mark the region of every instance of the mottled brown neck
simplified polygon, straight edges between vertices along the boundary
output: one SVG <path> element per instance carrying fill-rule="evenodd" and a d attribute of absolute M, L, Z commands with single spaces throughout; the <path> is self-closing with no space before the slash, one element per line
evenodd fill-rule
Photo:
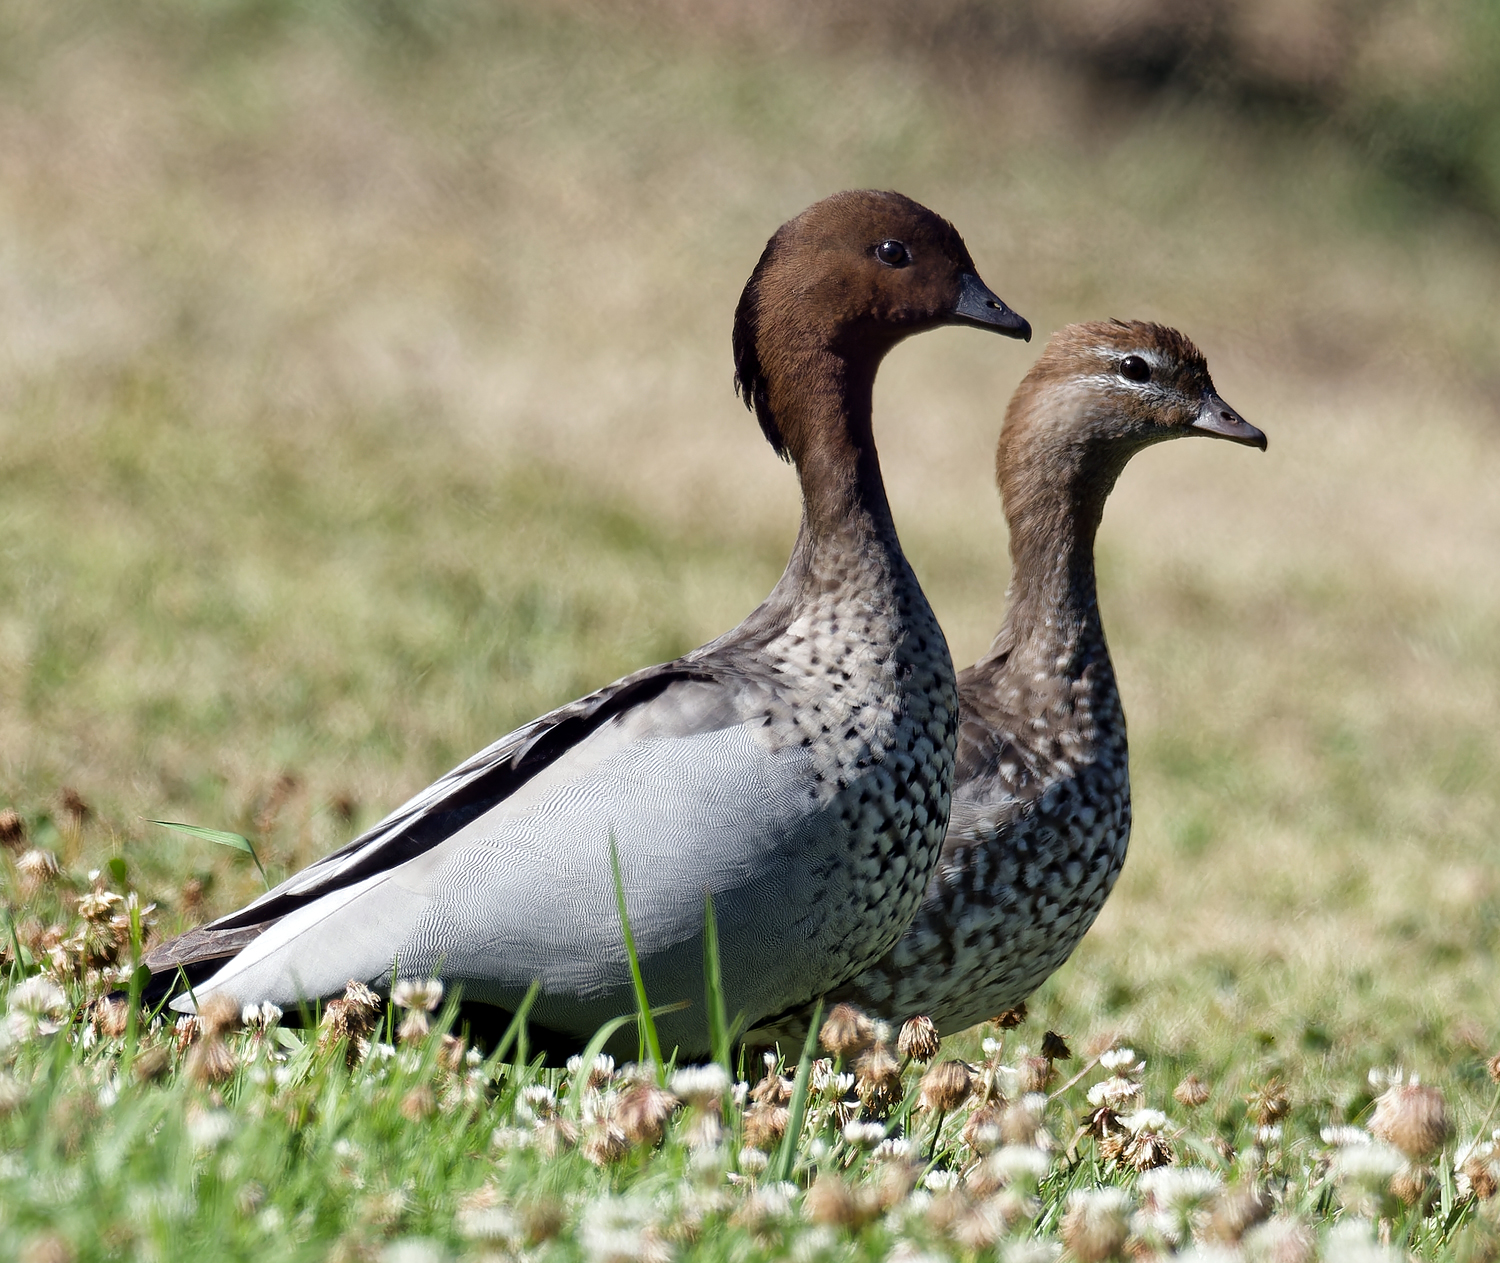
<path fill-rule="evenodd" d="M 1108 655 L 1098 609 L 1093 548 L 1105 501 L 1129 454 L 1065 440 L 1038 451 L 1017 443 L 1004 453 L 1009 465 L 1001 470 L 1012 562 L 1005 621 L 988 653 L 975 666 L 976 674 L 1017 679 L 1041 671 L 1050 678 L 1076 676 L 1093 660 Z"/>

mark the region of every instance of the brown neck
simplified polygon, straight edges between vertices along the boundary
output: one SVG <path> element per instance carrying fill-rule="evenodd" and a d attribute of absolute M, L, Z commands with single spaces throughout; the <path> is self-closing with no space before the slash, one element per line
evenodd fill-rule
<path fill-rule="evenodd" d="M 814 556 L 830 546 L 841 550 L 864 541 L 899 548 L 881 474 L 871 423 L 873 384 L 879 358 L 867 355 L 847 356 L 825 348 L 816 348 L 796 357 L 771 392 L 773 407 L 799 474 L 803 497 L 803 521 L 797 551 L 809 550 Z"/>
<path fill-rule="evenodd" d="M 1026 677 L 1037 671 L 1050 677 L 1079 674 L 1090 661 L 1108 656 L 1098 609 L 1093 549 L 1104 503 L 1128 456 L 1064 443 L 1036 461 L 1024 461 L 1002 472 L 1012 563 L 1005 621 L 990 650 L 976 665 L 976 672 Z"/>

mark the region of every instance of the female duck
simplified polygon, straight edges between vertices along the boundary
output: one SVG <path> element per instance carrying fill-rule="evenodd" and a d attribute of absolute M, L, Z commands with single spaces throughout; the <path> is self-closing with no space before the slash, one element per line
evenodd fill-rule
<path fill-rule="evenodd" d="M 753 1021 L 799 1004 L 848 979 L 895 944 L 926 889 L 946 829 L 958 711 L 953 670 L 942 633 L 901 551 L 887 504 L 871 429 L 872 382 L 883 355 L 904 337 L 944 324 L 973 324 L 1018 337 L 1030 329 L 980 282 L 961 238 L 945 220 L 899 194 L 853 192 L 819 202 L 773 235 L 742 295 L 733 330 L 738 385 L 776 451 L 797 465 L 803 493 L 803 522 L 788 568 L 766 602 L 731 632 L 674 662 L 641 671 L 516 730 L 439 780 L 370 831 L 237 912 L 160 948 L 147 959 L 156 972 L 209 961 L 217 970 L 194 987 L 197 999 L 224 992 L 243 1003 L 271 1000 L 284 1008 L 342 990 L 348 978 L 381 986 L 393 974 L 443 977 L 473 1000 L 512 1011 L 538 979 L 532 1032 L 557 1049 L 577 1045 L 634 1004 L 611 871 L 610 845 L 617 846 L 627 906 L 648 993 L 655 1004 L 692 1003 L 659 1023 L 664 1046 L 692 1054 L 708 1047 L 701 963 L 705 892 L 714 896 L 727 1005 Z"/>
<path fill-rule="evenodd" d="M 1094 540 L 1107 496 L 1130 457 L 1145 447 L 1172 438 L 1203 434 L 1265 449 L 1267 439 L 1219 398 L 1200 351 L 1179 332 L 1155 324 L 1113 321 L 1070 326 L 1056 333 L 1009 403 L 998 447 L 997 475 L 1009 527 L 1012 568 L 1005 621 L 987 654 L 959 675 L 960 727 L 951 819 L 940 862 L 913 923 L 892 951 L 829 996 L 893 1019 L 928 1015 L 942 1032 L 957 1032 L 1018 1004 L 1067 959 L 1100 910 L 1123 865 L 1131 822 L 1125 721 L 1095 597 Z M 763 1042 L 799 1032 L 804 1015 L 769 1023 L 754 1036 Z"/>

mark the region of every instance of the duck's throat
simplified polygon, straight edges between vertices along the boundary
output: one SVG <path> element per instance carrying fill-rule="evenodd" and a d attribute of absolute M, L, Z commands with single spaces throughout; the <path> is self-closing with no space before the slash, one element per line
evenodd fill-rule
<path fill-rule="evenodd" d="M 801 363 L 798 390 L 777 392 L 777 418 L 797 468 L 803 494 L 803 522 L 798 548 L 811 562 L 828 555 L 846 554 L 852 549 L 900 552 L 882 477 L 871 423 L 874 366 L 825 353 Z"/>
<path fill-rule="evenodd" d="M 1103 482 L 1076 483 L 1066 479 L 1035 489 L 1010 511 L 1012 571 L 1007 593 L 1007 617 L 990 651 L 981 662 L 1016 679 L 1080 678 L 1091 662 L 1109 661 L 1098 606 L 1094 561 L 1095 537 L 1112 477 Z"/>

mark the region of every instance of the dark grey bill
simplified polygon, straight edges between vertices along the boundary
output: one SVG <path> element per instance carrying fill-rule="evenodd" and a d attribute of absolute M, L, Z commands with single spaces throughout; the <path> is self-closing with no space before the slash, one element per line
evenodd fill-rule
<path fill-rule="evenodd" d="M 987 329 L 1030 342 L 1032 328 L 1025 319 L 1011 309 L 989 289 L 975 273 L 963 273 L 960 279 L 960 295 L 949 322 Z"/>
<path fill-rule="evenodd" d="M 1263 432 L 1247 422 L 1215 393 L 1211 392 L 1205 397 L 1197 417 L 1191 427 L 1194 431 L 1267 450 L 1267 437 Z"/>

